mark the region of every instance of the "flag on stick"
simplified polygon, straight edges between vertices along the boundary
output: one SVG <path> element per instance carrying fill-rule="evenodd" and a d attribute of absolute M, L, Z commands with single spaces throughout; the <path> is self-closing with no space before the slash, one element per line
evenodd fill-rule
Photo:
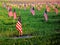
<path fill-rule="evenodd" d="M 14 8 L 14 14 L 13 12 L 14 18 L 15 20 L 16 18 L 16 12 Z"/>
<path fill-rule="evenodd" d="M 31 10 L 32 15 L 35 15 L 34 6 Z"/>
<path fill-rule="evenodd" d="M 11 8 L 10 7 L 8 14 L 9 17 L 13 16 L 13 13 Z"/>
<path fill-rule="evenodd" d="M 45 21 L 48 21 L 47 10 L 45 10 L 44 15 Z"/>
<path fill-rule="evenodd" d="M 16 25 L 16 29 L 19 31 L 19 35 L 22 36 L 22 26 L 20 16 Z"/>
<path fill-rule="evenodd" d="M 8 13 L 9 17 L 13 16 L 13 15 L 12 11 L 9 11 Z"/>

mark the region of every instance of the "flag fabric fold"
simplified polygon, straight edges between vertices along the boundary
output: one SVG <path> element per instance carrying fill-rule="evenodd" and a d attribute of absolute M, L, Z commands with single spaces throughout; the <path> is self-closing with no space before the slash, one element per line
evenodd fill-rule
<path fill-rule="evenodd" d="M 45 9 L 44 15 L 45 21 L 48 21 L 47 11 Z"/>
<path fill-rule="evenodd" d="M 30 10 L 33 16 L 34 15 L 35 15 L 34 7 Z"/>
<path fill-rule="evenodd" d="M 13 16 L 12 8 L 10 8 L 8 14 L 9 17 Z"/>
<path fill-rule="evenodd" d="M 12 11 L 9 11 L 8 14 L 9 17 L 13 16 L 13 15 Z"/>
<path fill-rule="evenodd" d="M 16 19 L 16 12 L 14 12 L 13 15 L 14 15 L 14 19 Z"/>
<path fill-rule="evenodd" d="M 16 25 L 16 29 L 19 31 L 19 35 L 22 35 L 22 28 L 21 19 L 19 17 L 17 24 Z"/>
<path fill-rule="evenodd" d="M 16 18 L 16 12 L 14 8 L 14 13 L 13 14 L 15 20 Z"/>

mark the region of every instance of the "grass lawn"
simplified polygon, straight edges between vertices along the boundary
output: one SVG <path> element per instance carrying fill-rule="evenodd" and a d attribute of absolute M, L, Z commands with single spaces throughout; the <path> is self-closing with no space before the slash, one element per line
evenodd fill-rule
<path fill-rule="evenodd" d="M 16 24 L 18 20 L 17 21 L 18 17 L 15 21 L 13 18 L 14 17 L 8 17 L 8 13 L 7 9 L 2 7 L 1 5 L 0 7 L 0 45 L 54 45 L 59 44 L 60 40 L 59 39 L 60 35 L 59 37 L 60 33 L 59 31 L 60 29 L 60 8 L 58 8 L 59 10 L 59 12 L 57 16 L 54 11 L 53 11 L 51 7 L 51 10 L 52 11 L 48 12 L 48 22 L 45 22 L 43 14 L 45 7 L 44 5 L 43 7 L 39 12 L 36 8 L 35 10 L 36 14 L 34 16 L 30 13 L 30 9 L 25 9 L 27 10 L 15 8 L 16 10 L 17 16 L 21 16 L 22 26 L 24 36 L 26 33 L 26 35 L 30 35 L 35 36 L 31 38 L 27 38 L 21 39 L 22 38 L 18 39 L 8 39 L 11 37 L 18 36 L 19 34 L 17 30 L 16 29 Z M 13 8 L 14 10 L 14 7 Z"/>

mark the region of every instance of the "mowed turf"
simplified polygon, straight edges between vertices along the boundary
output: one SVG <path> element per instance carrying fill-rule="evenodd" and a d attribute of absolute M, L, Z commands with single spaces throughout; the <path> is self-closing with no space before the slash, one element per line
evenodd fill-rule
<path fill-rule="evenodd" d="M 22 21 L 22 29 L 23 29 L 23 35 L 31 35 L 31 36 L 35 36 L 31 38 L 24 38 L 24 39 L 12 39 L 12 40 L 8 38 L 11 38 L 11 37 L 16 37 L 16 36 L 19 36 L 19 34 L 18 31 L 16 30 L 16 24 L 18 20 L 18 17 L 17 17 L 17 19 L 15 20 L 13 19 L 13 17 L 8 17 L 8 12 L 6 8 L 0 7 L 0 38 L 1 40 L 0 40 L 0 44 L 3 45 L 5 44 L 5 45 L 54 45 L 54 44 L 57 44 L 57 42 L 56 41 L 57 39 L 55 39 L 57 37 L 55 35 L 58 29 L 58 31 L 60 30 L 60 8 L 59 8 L 59 12 L 58 15 L 55 14 L 54 10 L 52 10 L 52 8 L 51 8 L 51 11 L 48 13 L 48 22 L 47 22 L 44 20 L 44 16 L 43 15 L 44 14 L 45 6 L 43 6 L 43 8 L 39 11 L 35 8 L 35 12 L 37 13 L 34 16 L 31 14 L 30 9 L 26 9 L 25 11 L 24 9 L 18 9 L 18 8 L 15 8 L 16 9 L 17 16 L 21 16 L 21 21 Z M 14 7 L 13 8 L 14 9 Z M 58 35 L 59 36 L 59 35 Z M 53 38 L 54 38 L 54 39 Z M 55 39 L 55 40 L 54 39 Z M 52 40 L 52 41 L 51 41 Z M 10 43 L 11 42 L 11 43 Z"/>

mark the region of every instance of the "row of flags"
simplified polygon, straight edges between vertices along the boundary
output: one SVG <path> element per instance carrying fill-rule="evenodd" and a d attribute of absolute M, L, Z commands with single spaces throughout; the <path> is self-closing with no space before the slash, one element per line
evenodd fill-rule
<path fill-rule="evenodd" d="M 19 31 L 19 35 L 22 36 L 23 35 L 22 26 L 21 20 L 19 16 L 18 21 L 16 25 L 16 29 Z M 8 16 L 11 17 L 13 16 L 15 20 L 17 17 L 15 8 L 13 13 L 12 11 L 12 7 L 7 7 L 8 12 Z M 47 5 L 46 4 L 46 8 L 44 12 L 44 18 L 47 23 L 48 20 L 48 16 L 47 12 L 50 12 L 50 7 Z M 33 5 L 30 10 L 31 13 L 34 17 L 35 13 L 35 9 Z M 57 14 L 58 14 L 58 10 L 56 6 L 54 9 L 56 13 Z M 40 7 L 37 9 L 40 9 L 43 7 L 41 5 L 41 8 Z M 26 6 L 25 4 L 25 8 L 26 10 Z"/>
<path fill-rule="evenodd" d="M 46 6 L 46 10 L 45 8 L 44 15 L 45 21 L 48 21 L 48 17 L 47 12 L 50 12 L 50 8 L 47 4 Z M 34 7 L 32 7 L 30 12 L 31 12 L 33 16 L 35 15 L 35 11 Z M 57 16 L 58 13 L 58 10 L 56 6 L 54 9 L 54 10 Z M 40 9 L 39 7 L 38 9 Z"/>
<path fill-rule="evenodd" d="M 20 16 L 18 19 L 18 22 L 16 24 L 16 28 L 19 32 L 19 34 L 21 37 L 23 33 L 22 30 L 21 18 Z M 17 17 L 15 8 L 13 12 L 12 11 L 12 7 L 7 6 L 9 7 L 7 7 L 8 12 L 8 16 L 11 17 L 13 16 L 15 20 Z"/>
<path fill-rule="evenodd" d="M 14 12 L 12 12 L 12 8 L 11 7 L 9 8 L 8 6 L 8 16 L 11 17 L 13 16 L 15 20 L 17 17 L 16 10 L 14 8 Z"/>
<path fill-rule="evenodd" d="M 5 5 L 9 5 L 20 8 L 21 7 L 27 7 L 32 6 L 39 7 L 37 6 L 43 7 L 41 6 L 45 4 L 41 3 L 22 3 L 16 4 L 18 3 L 7 3 L 3 2 L 2 5 L 7 6 Z M 55 3 L 46 3 L 47 6 L 48 4 L 53 7 L 55 5 L 59 6 L 59 4 L 57 3 L 53 4 Z"/>
<path fill-rule="evenodd" d="M 18 21 L 16 25 L 16 29 L 19 31 L 19 35 L 22 36 L 23 34 L 22 28 L 21 17 L 20 18 L 19 16 Z M 47 11 L 48 10 L 45 10 L 44 15 L 46 22 L 48 20 Z M 34 8 L 34 6 L 31 10 L 31 12 L 34 16 L 35 15 Z"/>
<path fill-rule="evenodd" d="M 23 35 L 22 26 L 20 18 L 19 18 L 17 23 L 16 26 L 17 30 L 19 31 L 19 35 L 22 36 Z M 48 20 L 48 16 L 47 12 L 50 12 L 50 7 L 48 6 L 46 6 L 46 8 L 44 12 L 44 18 L 47 23 Z M 34 17 L 35 14 L 35 10 L 33 6 L 30 10 L 30 11 Z M 58 14 L 58 10 L 57 7 L 53 10 L 55 10 L 56 14 Z"/>
<path fill-rule="evenodd" d="M 13 13 L 12 11 L 12 7 L 11 6 L 7 6 L 8 14 L 9 17 L 12 17 L 13 16 L 15 20 L 17 17 L 16 10 L 14 9 Z M 16 28 L 19 32 L 19 34 L 21 37 L 23 33 L 22 30 L 21 18 L 19 16 L 18 21 L 16 24 Z"/>

